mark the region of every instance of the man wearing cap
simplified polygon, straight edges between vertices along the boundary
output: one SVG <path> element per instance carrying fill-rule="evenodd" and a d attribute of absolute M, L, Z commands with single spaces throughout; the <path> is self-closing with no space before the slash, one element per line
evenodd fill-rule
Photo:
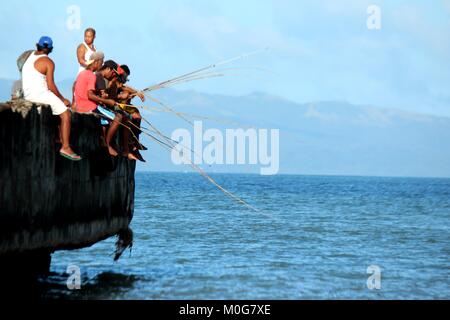
<path fill-rule="evenodd" d="M 72 150 L 69 144 L 70 139 L 71 117 L 70 111 L 67 108 L 71 103 L 61 95 L 54 81 L 54 77 L 55 63 L 47 56 L 53 51 L 53 42 L 50 37 L 42 36 L 36 45 L 38 49 L 30 54 L 22 68 L 22 88 L 25 99 L 35 103 L 47 104 L 51 107 L 53 115 L 59 115 L 61 120 L 60 131 L 62 146 L 60 150 L 60 155 L 68 159 L 75 161 L 81 160 L 81 157 Z"/>
<path fill-rule="evenodd" d="M 126 65 L 121 65 L 120 68 L 122 72 L 121 73 L 118 79 L 118 81 L 122 83 L 121 90 L 124 91 L 128 92 L 130 96 L 130 98 L 135 98 L 133 97 L 137 96 L 140 98 L 142 102 L 145 102 L 145 97 L 144 93 L 124 84 L 128 81 L 128 77 L 129 77 L 131 73 L 129 67 Z"/>
<path fill-rule="evenodd" d="M 140 128 L 142 117 L 140 114 L 139 109 L 131 105 L 131 101 L 135 96 L 139 96 L 144 103 L 145 98 L 142 92 L 138 92 L 138 91 L 128 86 L 125 86 L 125 84 L 128 80 L 128 76 L 130 75 L 130 68 L 126 65 L 121 65 L 121 69 L 125 72 L 118 77 L 119 90 L 118 97 L 119 102 L 119 107 L 130 115 L 131 117 L 130 121 L 134 124 L 129 127 L 134 134 L 135 139 L 133 139 L 131 146 L 131 153 L 139 160 L 145 162 L 145 161 L 139 151 L 140 150 L 147 150 L 147 148 L 139 142 L 139 136 L 141 132 Z"/>
<path fill-rule="evenodd" d="M 112 60 L 104 61 L 102 68 L 96 73 L 96 93 L 103 98 L 111 98 L 117 102 L 120 100 L 117 94 L 124 72 L 118 64 Z M 122 156 L 126 157 L 130 160 L 139 160 L 134 154 L 130 152 L 128 142 L 130 131 L 133 132 L 133 128 L 128 128 L 122 131 Z M 122 115 L 122 120 L 124 125 L 127 126 L 129 119 L 128 120 L 129 115 L 125 112 L 122 113 L 123 109 L 119 108 L 116 105 L 114 111 L 118 111 L 117 114 Z M 113 113 L 113 111 L 100 107 L 96 110 L 105 115 L 109 113 Z M 108 140 L 111 140 L 108 137 L 111 131 L 111 126 L 106 136 L 106 142 L 109 146 Z M 106 125 L 110 123 L 102 118 L 102 124 Z M 111 90 L 114 86 L 115 90 Z"/>
<path fill-rule="evenodd" d="M 118 66 L 117 63 L 112 60 L 106 60 L 100 70 L 96 72 L 96 89 L 100 96 L 105 97 L 107 97 L 106 89 L 108 88 L 108 84 L 107 82 L 111 81 L 117 74 L 117 70 Z"/>

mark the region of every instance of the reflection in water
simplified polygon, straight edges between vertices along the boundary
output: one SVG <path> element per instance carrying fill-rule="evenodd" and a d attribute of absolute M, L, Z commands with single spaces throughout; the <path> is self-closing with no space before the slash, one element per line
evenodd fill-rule
<path fill-rule="evenodd" d="M 41 299 L 73 299 L 77 300 L 88 299 L 119 299 L 124 293 L 133 288 L 135 282 L 139 280 L 138 276 L 111 272 L 103 272 L 90 279 L 87 277 L 82 277 L 81 284 L 81 289 L 77 290 L 69 290 L 67 286 L 67 280 L 69 275 L 65 273 L 63 274 L 53 273 L 49 276 L 38 280 L 37 283 L 38 290 L 36 291 Z"/>
<path fill-rule="evenodd" d="M 76 300 L 95 299 L 120 299 L 125 293 L 133 288 L 136 282 L 140 280 L 140 277 L 133 275 L 110 272 L 103 272 L 96 275 L 92 278 L 84 277 L 81 278 L 81 290 L 69 290 L 67 286 L 67 280 L 70 274 L 53 272 L 46 276 L 42 276 L 38 278 L 14 278 L 3 282 L 2 287 L 2 298 L 13 299 L 24 299 L 29 300 L 52 299 Z"/>

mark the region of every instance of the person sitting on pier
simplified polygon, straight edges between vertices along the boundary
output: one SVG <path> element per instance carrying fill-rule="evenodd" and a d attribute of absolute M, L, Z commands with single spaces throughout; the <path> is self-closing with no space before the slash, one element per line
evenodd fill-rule
<path fill-rule="evenodd" d="M 126 92 L 127 96 L 123 98 L 124 90 L 123 85 L 126 81 L 127 74 L 121 66 L 116 64 L 115 73 L 113 73 L 112 78 L 108 79 L 110 81 L 99 81 L 97 89 L 103 89 L 106 83 L 106 94 L 109 98 L 114 100 L 118 103 L 115 107 L 113 111 L 122 114 L 123 123 L 127 128 L 122 131 L 122 156 L 126 157 L 130 160 L 139 160 L 145 162 L 141 155 L 137 152 L 135 147 L 133 145 L 130 153 L 129 137 L 131 132 L 136 141 L 137 139 L 132 120 L 137 116 L 132 114 L 136 112 L 137 108 L 129 106 L 125 107 L 124 102 L 128 101 L 128 91 Z M 145 148 L 137 141 L 136 142 L 144 151 Z M 128 89 L 129 91 L 136 92 L 132 89 Z M 130 70 L 125 66 L 128 71 Z"/>
<path fill-rule="evenodd" d="M 121 65 L 121 69 L 122 69 L 124 73 L 123 72 L 120 79 L 119 77 L 119 80 L 122 84 L 121 89 L 122 87 L 122 91 L 128 92 L 130 95 L 130 99 L 134 98 L 135 96 L 139 97 L 142 102 L 145 102 L 145 97 L 144 93 L 133 88 L 125 84 L 128 82 L 128 78 L 131 74 L 131 72 L 128 66 L 126 65 Z"/>
<path fill-rule="evenodd" d="M 104 106 L 112 108 L 117 104 L 113 99 L 100 97 L 96 88 L 96 76 L 94 72 L 99 71 L 103 65 L 104 55 L 102 52 L 95 52 L 87 63 L 87 68 L 78 75 L 75 86 L 75 99 L 77 107 L 77 112 L 85 113 L 96 112 L 106 119 L 111 120 L 111 122 L 106 134 L 106 142 L 110 156 L 117 156 L 118 154 L 116 150 L 111 145 L 111 141 L 120 125 L 122 118 L 121 114 L 116 114 Z"/>
<path fill-rule="evenodd" d="M 71 114 L 67 107 L 70 105 L 70 101 L 64 98 L 59 91 L 54 81 L 54 77 L 55 63 L 47 56 L 53 51 L 53 42 L 50 37 L 42 36 L 36 45 L 38 49 L 31 54 L 23 65 L 22 72 L 22 86 L 24 98 L 32 102 L 50 105 L 53 115 L 57 115 L 61 118 L 60 131 L 60 135 L 62 146 L 59 152 L 61 156 L 74 161 L 78 161 L 82 158 L 74 152 L 69 145 L 71 124 Z"/>
<path fill-rule="evenodd" d="M 119 106 L 122 110 L 130 115 L 131 119 L 129 120 L 131 123 L 130 128 L 133 133 L 134 138 L 131 143 L 131 148 L 133 155 L 137 157 L 141 161 L 145 162 L 145 161 L 139 151 L 140 150 L 147 150 L 147 148 L 141 144 L 139 140 L 139 136 L 141 132 L 140 128 L 142 117 L 137 107 L 131 105 L 132 99 L 137 96 L 141 98 L 141 101 L 145 101 L 145 97 L 142 92 L 140 92 L 130 87 L 125 85 L 128 80 L 128 76 L 130 75 L 130 68 L 126 65 L 122 65 L 121 68 L 124 72 L 118 77 L 118 90 L 117 101 L 119 102 Z"/>
<path fill-rule="evenodd" d="M 108 94 L 107 93 L 108 83 L 114 79 L 117 75 L 118 64 L 112 60 L 106 60 L 100 70 L 96 72 L 96 88 L 98 95 L 104 98 L 109 98 Z"/>
<path fill-rule="evenodd" d="M 106 94 L 107 85 L 108 81 L 112 80 L 116 72 L 118 65 L 112 60 L 108 60 L 103 63 L 103 66 L 95 73 L 96 77 L 96 81 L 95 86 L 97 95 L 104 99 L 109 99 L 107 92 Z M 101 119 L 103 135 L 104 140 L 106 141 L 106 128 L 109 124 L 109 121 L 106 119 Z"/>
<path fill-rule="evenodd" d="M 135 137 L 133 129 L 132 118 L 130 114 L 129 110 L 125 110 L 119 106 L 121 106 L 120 102 L 123 102 L 119 96 L 123 82 L 124 76 L 126 76 L 125 72 L 120 65 L 116 64 L 116 68 L 114 68 L 114 72 L 111 78 L 107 79 L 109 81 L 104 81 L 99 83 L 97 89 L 101 89 L 105 88 L 101 85 L 106 84 L 106 89 L 105 91 L 108 98 L 112 98 L 114 100 L 118 103 L 115 107 L 113 111 L 122 115 L 124 127 L 122 130 L 122 156 L 126 157 L 130 160 L 139 160 L 145 162 L 141 155 L 136 155 L 134 151 L 130 152 L 129 137 L 131 132 Z"/>

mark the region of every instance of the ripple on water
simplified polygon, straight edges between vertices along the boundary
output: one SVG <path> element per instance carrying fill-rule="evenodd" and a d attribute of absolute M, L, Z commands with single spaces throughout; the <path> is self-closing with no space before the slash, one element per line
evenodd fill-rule
<path fill-rule="evenodd" d="M 401 299 L 450 298 L 450 252 L 449 179 L 413 179 L 391 178 L 280 176 L 266 177 L 247 175 L 213 175 L 217 180 L 261 210 L 263 214 L 255 213 L 235 204 L 196 175 L 144 173 L 136 176 L 135 212 L 132 224 L 135 237 L 131 257 L 127 252 L 117 264 L 112 261 L 114 238 L 85 249 L 54 253 L 52 269 L 57 274 L 42 283 L 48 285 L 45 296 L 50 298 L 113 299 Z M 65 283 L 67 265 L 72 263 L 80 266 L 83 275 L 84 291 L 78 293 L 68 292 Z M 368 265 L 379 265 L 382 273 L 382 290 L 367 290 Z"/>

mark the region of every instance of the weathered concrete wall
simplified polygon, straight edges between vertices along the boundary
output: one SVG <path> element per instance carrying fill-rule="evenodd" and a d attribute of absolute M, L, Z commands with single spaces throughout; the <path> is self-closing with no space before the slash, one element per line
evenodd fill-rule
<path fill-rule="evenodd" d="M 43 107 L 39 115 L 36 105 L 31 106 L 25 102 L 20 102 L 14 106 L 7 104 L 0 104 L 0 254 L 22 252 L 32 250 L 48 250 L 73 249 L 88 246 L 114 235 L 128 227 L 133 215 L 135 181 L 134 182 L 135 162 L 121 157 L 111 159 L 106 148 L 101 146 L 102 131 L 98 118 L 91 115 L 74 114 L 72 118 L 71 145 L 84 159 L 76 163 L 59 156 L 60 145 L 55 142 L 58 136 L 57 126 L 59 117 L 52 116 L 50 107 Z"/>

